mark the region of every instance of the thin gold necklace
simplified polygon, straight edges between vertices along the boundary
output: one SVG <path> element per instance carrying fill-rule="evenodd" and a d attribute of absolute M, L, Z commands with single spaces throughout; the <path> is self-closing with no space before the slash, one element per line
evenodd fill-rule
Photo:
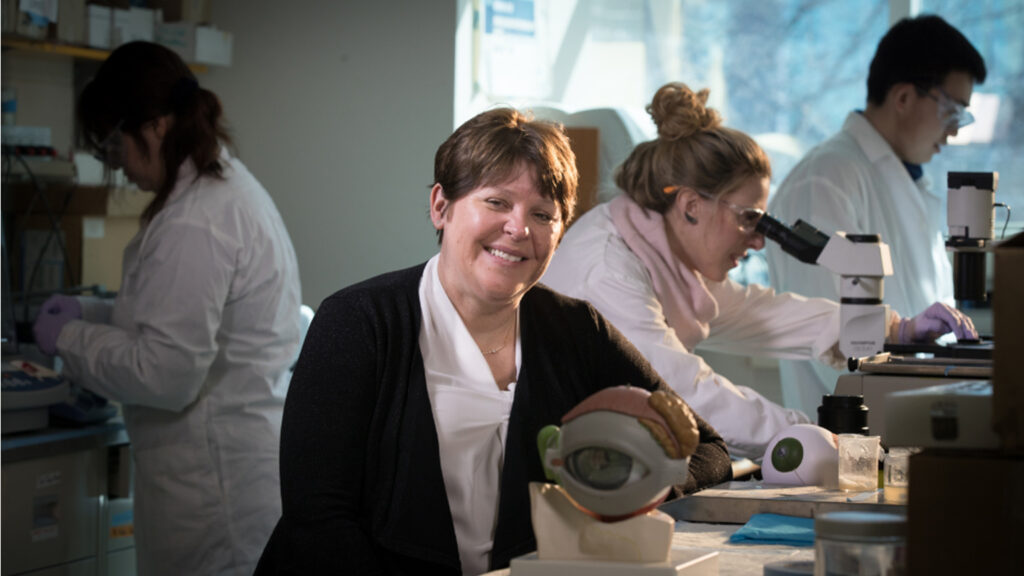
<path fill-rule="evenodd" d="M 486 356 L 487 355 L 493 355 L 498 353 L 504 349 L 507 346 L 509 338 L 508 338 L 510 333 L 514 333 L 517 322 L 518 316 L 517 312 L 513 312 L 513 318 L 510 322 L 510 330 L 506 332 L 503 338 L 501 345 L 495 348 L 490 349 L 484 352 Z"/>

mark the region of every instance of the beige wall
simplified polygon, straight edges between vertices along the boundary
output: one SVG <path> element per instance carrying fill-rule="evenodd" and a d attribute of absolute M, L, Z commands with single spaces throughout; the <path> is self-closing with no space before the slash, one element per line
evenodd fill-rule
<path fill-rule="evenodd" d="M 380 273 L 422 262 L 437 251 L 427 213 L 434 150 L 453 131 L 454 103 L 456 1 L 377 0 L 284 2 L 267 0 L 217 0 L 214 4 L 213 22 L 234 34 L 234 64 L 229 68 L 213 68 L 199 80 L 221 96 L 242 159 L 275 199 L 291 234 L 299 259 L 305 303 L 315 307 L 334 290 Z"/>

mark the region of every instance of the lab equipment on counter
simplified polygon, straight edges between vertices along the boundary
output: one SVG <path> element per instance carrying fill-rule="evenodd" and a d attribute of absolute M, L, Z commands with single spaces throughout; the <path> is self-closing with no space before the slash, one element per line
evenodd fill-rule
<path fill-rule="evenodd" d="M 863 395 L 849 395 L 827 394 L 822 396 L 822 404 L 817 408 L 818 420 L 818 425 L 836 434 L 851 433 L 868 435 L 870 430 L 868 424 L 869 407 L 865 404 Z"/>
<path fill-rule="evenodd" d="M 905 574 L 907 517 L 899 514 L 852 511 L 826 513 L 817 517 L 815 523 L 815 576 L 897 576 Z"/>
<path fill-rule="evenodd" d="M 840 375 L 837 381 L 835 394 L 863 395 L 865 403 L 871 408 L 868 415 L 868 424 L 872 434 L 880 435 L 885 446 L 892 446 L 888 428 L 889 422 L 906 423 L 889 417 L 890 393 L 917 389 L 969 380 L 978 381 L 990 380 L 993 374 L 992 345 L 989 341 L 984 350 L 978 345 L 951 345 L 923 344 L 919 347 L 905 346 L 900 349 L 908 351 L 903 356 L 888 352 L 859 360 L 849 366 L 857 372 Z M 934 357 L 917 357 L 913 350 L 919 350 Z M 988 359 L 973 357 L 984 351 Z M 927 412 L 921 417 L 927 417 L 928 406 L 921 406 Z"/>
<path fill-rule="evenodd" d="M 756 232 L 778 243 L 784 251 L 805 263 L 821 265 L 840 276 L 840 332 L 839 349 L 846 358 L 857 358 L 873 355 L 883 350 L 886 332 L 886 307 L 882 302 L 884 291 L 884 277 L 894 274 L 889 246 L 875 234 L 850 234 L 840 231 L 829 236 L 799 219 L 791 228 L 765 213 L 758 222 Z"/>
<path fill-rule="evenodd" d="M 3 434 L 22 432 L 46 428 L 49 423 L 49 406 L 67 400 L 70 388 L 70 384 L 51 369 L 29 361 L 15 358 L 5 358 L 2 367 L 2 418 L 0 428 Z"/>
<path fill-rule="evenodd" d="M 962 381 L 891 393 L 887 396 L 886 429 L 886 445 L 933 448 L 998 449 L 1001 443 L 992 425 L 993 394 L 992 381 Z"/>
<path fill-rule="evenodd" d="M 987 301 L 986 282 L 986 254 L 995 235 L 994 214 L 996 205 L 995 194 L 998 184 L 998 172 L 949 172 L 947 178 L 948 189 L 947 202 L 947 217 L 949 236 L 946 243 L 947 249 L 953 252 L 953 268 L 954 296 L 957 301 L 982 302 Z"/>
<path fill-rule="evenodd" d="M 815 518 L 826 512 L 854 510 L 905 513 L 908 506 L 884 500 L 881 492 L 876 489 L 862 493 L 850 493 L 818 486 L 785 486 L 753 480 L 727 482 L 665 503 L 658 508 L 676 519 L 690 522 L 711 523 L 744 524 L 755 514 L 768 513 L 800 517 Z"/>
<path fill-rule="evenodd" d="M 76 385 L 72 385 L 66 399 L 49 407 L 50 416 L 61 423 L 79 426 L 103 423 L 117 414 L 117 408 L 105 398 Z"/>
<path fill-rule="evenodd" d="M 831 486 L 835 484 L 837 465 L 837 447 L 832 433 L 825 428 L 811 424 L 797 424 L 780 431 L 769 443 L 762 461 L 762 474 L 765 482 L 773 484 L 815 486 Z"/>

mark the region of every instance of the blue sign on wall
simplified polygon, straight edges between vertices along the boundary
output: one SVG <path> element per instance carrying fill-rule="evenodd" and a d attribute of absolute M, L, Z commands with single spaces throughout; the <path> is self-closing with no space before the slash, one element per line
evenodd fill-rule
<path fill-rule="evenodd" d="M 486 0 L 485 7 L 485 34 L 512 35 L 534 37 L 536 28 L 535 17 L 535 5 L 534 0 Z"/>

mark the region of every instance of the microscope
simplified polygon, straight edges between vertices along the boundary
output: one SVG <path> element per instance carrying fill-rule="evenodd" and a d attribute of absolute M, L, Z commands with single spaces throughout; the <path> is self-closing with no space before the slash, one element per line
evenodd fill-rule
<path fill-rule="evenodd" d="M 872 349 L 852 349 L 844 343 L 850 338 L 861 338 L 855 333 L 849 333 L 847 307 L 864 306 L 848 299 L 851 280 L 849 269 L 856 268 L 856 261 L 849 258 L 837 261 L 845 268 L 835 266 L 835 261 L 826 264 L 828 251 L 842 233 L 837 233 L 830 238 L 799 221 L 790 229 L 767 216 L 758 224 L 758 231 L 782 245 L 785 251 L 805 262 L 822 264 L 843 276 L 841 308 L 841 350 L 849 359 L 850 373 L 839 376 L 834 394 L 860 396 L 869 408 L 868 423 L 871 433 L 882 436 L 883 443 L 898 442 L 911 418 L 888 413 L 887 397 L 890 393 L 914 390 L 952 381 L 969 385 L 992 378 L 992 341 L 960 341 L 954 344 L 923 343 L 901 344 L 884 344 L 884 323 L 877 328 L 878 345 Z M 946 248 L 952 252 L 955 299 L 961 303 L 986 301 L 986 259 L 994 237 L 994 196 L 998 181 L 998 173 L 954 172 L 948 175 L 949 188 L 947 206 L 949 233 Z M 878 278 L 878 308 L 885 309 L 881 305 L 881 278 Z M 876 258 L 859 245 L 861 257 Z M 884 259 L 891 273 L 888 249 L 884 249 Z"/>
<path fill-rule="evenodd" d="M 884 291 L 884 277 L 892 275 L 893 271 L 890 249 L 877 234 L 851 234 L 840 231 L 828 236 L 800 219 L 791 228 L 765 213 L 758 223 L 755 231 L 778 243 L 784 251 L 805 263 L 821 265 L 840 276 L 840 351 L 848 358 L 860 358 L 874 355 L 882 351 L 885 343 L 887 307 L 882 303 Z"/>
<path fill-rule="evenodd" d="M 949 172 L 948 177 L 947 219 L 949 234 L 946 246 L 953 254 L 954 297 L 959 302 L 983 302 L 987 301 L 986 282 L 986 254 L 994 237 L 994 213 L 996 205 L 995 192 L 998 185 L 998 172 Z"/>

